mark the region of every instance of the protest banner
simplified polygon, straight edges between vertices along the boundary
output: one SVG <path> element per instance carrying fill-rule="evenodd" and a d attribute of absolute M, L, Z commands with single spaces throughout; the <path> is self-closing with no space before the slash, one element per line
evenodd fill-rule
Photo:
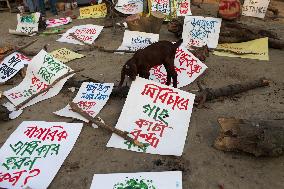
<path fill-rule="evenodd" d="M 219 56 L 236 57 L 263 60 L 269 60 L 268 47 L 268 38 L 260 38 L 262 39 L 258 39 L 246 42 L 238 43 L 229 43 L 219 44 L 213 54 Z"/>
<path fill-rule="evenodd" d="M 72 60 L 81 58 L 85 56 L 85 55 L 80 54 L 72 51 L 66 48 L 63 48 L 53 51 L 50 53 L 48 53 L 56 59 L 63 63 L 66 63 Z"/>
<path fill-rule="evenodd" d="M 65 17 L 67 18 L 62 17 L 62 18 L 55 19 L 51 18 L 46 20 L 47 28 L 50 28 L 64 25 L 68 24 L 72 22 L 72 19 L 69 17 Z"/>
<path fill-rule="evenodd" d="M 37 32 L 38 32 L 38 24 L 40 16 L 40 13 L 36 12 L 38 13 L 33 13 L 29 15 L 23 15 L 17 14 L 17 19 L 18 23 L 17 26 L 16 31 L 22 33 L 31 34 Z"/>
<path fill-rule="evenodd" d="M 83 82 L 76 96 L 73 100 L 74 103 L 85 112 L 89 114 L 90 116 L 94 118 L 100 111 L 106 103 L 108 100 L 113 88 L 114 84 L 112 83 L 101 83 Z M 56 115 L 75 118 L 86 122 L 90 122 L 88 120 L 79 114 L 75 112 L 71 109 L 70 105 L 67 105 L 66 107 L 58 111 L 54 112 Z"/>
<path fill-rule="evenodd" d="M 177 9 L 176 12 L 177 16 L 185 16 L 192 15 L 190 7 L 190 0 L 175 0 L 176 5 Z"/>
<path fill-rule="evenodd" d="M 190 46 L 194 46 L 201 47 L 205 45 L 206 45 L 210 48 L 217 48 L 221 24 L 222 19 L 218 18 L 207 17 L 199 16 L 186 16 L 184 20 L 183 30 L 182 37 L 184 41 L 185 46 L 190 49 Z"/>
<path fill-rule="evenodd" d="M 14 76 L 26 65 L 28 65 L 31 60 L 31 59 L 27 57 L 22 54 L 15 52 L 4 59 L 0 64 L 0 83 L 5 82 L 10 79 Z"/>
<path fill-rule="evenodd" d="M 68 30 L 67 31 L 67 32 L 62 35 L 63 36 L 56 41 L 63 42 L 74 44 L 84 45 L 84 44 L 75 39 L 68 34 L 74 33 L 75 36 L 79 39 L 83 41 L 88 44 L 92 44 L 99 35 L 103 28 L 103 26 L 94 25 L 90 24 L 85 25 L 75 26 Z"/>
<path fill-rule="evenodd" d="M 100 3 L 102 4 L 94 5 L 90 6 L 81 8 L 79 9 L 80 15 L 79 19 L 90 18 L 102 18 L 106 17 L 107 13 L 107 7 L 105 3 Z"/>
<path fill-rule="evenodd" d="M 102 174 L 95 174 L 90 189 L 182 189 L 182 171 L 166 171 L 164 172 L 149 172 L 127 173 L 122 173 Z"/>
<path fill-rule="evenodd" d="M 195 95 L 190 93 L 149 80 L 138 77 L 132 84 L 122 111 L 116 126 L 115 128 L 128 132 L 130 137 L 143 143 L 144 147 L 138 147 L 132 143 L 125 140 L 113 134 L 106 147 L 112 147 L 131 150 L 131 151 L 142 152 L 153 154 L 181 156 L 183 151 L 189 123 L 194 101 Z"/>
<path fill-rule="evenodd" d="M 164 20 L 167 21 L 173 20 L 172 19 L 177 17 L 177 15 L 176 2 L 173 0 L 148 0 L 148 6 L 150 11 L 158 11 L 162 13 L 166 16 Z"/>
<path fill-rule="evenodd" d="M 29 187 L 33 189 L 46 189 L 52 181 L 66 158 L 72 149 L 81 131 L 83 124 L 79 123 L 49 122 L 41 121 L 23 121 L 7 140 L 0 150 L 0 187 L 12 189 L 16 189 Z"/>
<path fill-rule="evenodd" d="M 143 11 L 143 0 L 118 0 L 116 5 L 115 8 L 118 11 L 124 14 L 133 14 L 142 13 Z"/>
<path fill-rule="evenodd" d="M 245 0 L 243 6 L 242 11 L 242 15 L 247 16 L 257 17 L 260 18 L 264 18 L 268 7 L 269 6 L 270 0 Z"/>
<path fill-rule="evenodd" d="M 175 71 L 176 71 L 178 75 L 177 78 L 178 83 L 177 86 L 179 88 L 183 87 L 191 83 L 206 70 L 207 66 L 204 64 L 183 46 L 180 46 L 176 51 L 174 63 L 175 67 Z M 156 81 L 162 84 L 166 84 L 167 78 L 167 73 L 165 67 L 162 65 L 158 65 L 150 70 L 150 79 L 154 81 Z"/>
<path fill-rule="evenodd" d="M 158 42 L 159 38 L 159 34 L 145 33 L 146 32 L 130 31 L 126 30 L 124 33 L 123 41 L 121 45 L 117 50 L 125 50 L 136 51 L 140 49 L 142 49 L 152 44 L 153 43 Z"/>

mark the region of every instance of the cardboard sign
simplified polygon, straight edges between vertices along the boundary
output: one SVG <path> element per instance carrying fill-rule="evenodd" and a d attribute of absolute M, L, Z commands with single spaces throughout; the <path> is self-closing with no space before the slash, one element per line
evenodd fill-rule
<path fill-rule="evenodd" d="M 31 61 L 27 69 L 26 76 L 21 83 L 17 86 L 3 93 L 13 104 L 15 107 L 27 99 L 31 96 L 45 89 L 50 85 L 58 78 L 68 72 L 73 70 L 72 69 L 55 59 L 45 51 L 41 50 Z M 47 92 L 40 95 L 34 98 L 21 108 L 22 109 L 38 102 L 52 97 L 58 94 L 62 88 L 67 79 L 74 75 L 68 77 L 61 80 L 56 84 Z M 9 108 L 12 109 L 12 107 Z"/>
<path fill-rule="evenodd" d="M 176 9 L 177 16 L 185 16 L 192 15 L 190 7 L 190 0 L 175 0 L 176 5 L 177 7 L 177 11 Z"/>
<path fill-rule="evenodd" d="M 123 41 L 121 45 L 118 49 L 119 50 L 125 50 L 136 51 L 140 49 L 142 49 L 156 42 L 158 42 L 159 38 L 159 34 L 145 33 L 146 32 L 130 31 L 126 30 L 124 33 Z"/>
<path fill-rule="evenodd" d="M 79 9 L 80 13 L 80 17 L 81 19 L 88 18 L 102 18 L 106 17 L 107 13 L 107 7 L 105 3 L 101 3 L 103 4 L 94 5 L 86 7 L 84 7 Z"/>
<path fill-rule="evenodd" d="M 36 12 L 38 13 L 33 13 L 29 15 L 23 16 L 22 16 L 19 14 L 17 14 L 17 20 L 18 22 L 16 30 L 18 32 L 30 34 L 38 31 L 38 24 L 40 16 L 40 13 Z"/>
<path fill-rule="evenodd" d="M 74 26 L 65 33 L 62 35 L 63 36 L 56 41 L 63 42 L 74 44 L 84 45 L 84 44 L 74 39 L 73 37 L 69 36 L 70 33 L 74 33 L 76 37 L 80 38 L 79 39 L 84 41 L 85 43 L 92 44 L 99 35 L 103 28 L 103 26 L 88 24 L 86 25 Z"/>
<path fill-rule="evenodd" d="M 270 0 L 245 0 L 243 5 L 242 14 L 242 15 L 247 16 L 257 17 L 260 18 L 264 18 L 268 7 L 270 2 Z"/>
<path fill-rule="evenodd" d="M 15 52 L 4 59 L 0 64 L 0 83 L 4 82 L 10 79 L 14 76 L 26 65 L 32 60 L 22 54 Z"/>
<path fill-rule="evenodd" d="M 206 45 L 210 48 L 217 48 L 221 24 L 222 19 L 218 18 L 207 17 L 197 16 L 186 16 L 184 20 L 183 30 L 182 37 L 184 41 L 184 45 L 188 48 L 190 48 L 190 46 L 195 46 L 200 47 Z"/>
<path fill-rule="evenodd" d="M 143 0 L 118 0 L 118 1 L 115 7 L 116 10 L 124 14 L 133 14 L 142 13 L 143 11 Z"/>
<path fill-rule="evenodd" d="M 80 88 L 76 96 L 73 100 L 73 102 L 77 104 L 77 106 L 81 108 L 84 112 L 88 113 L 91 117 L 95 117 L 100 111 L 106 103 L 108 100 L 113 88 L 114 83 L 100 83 L 84 82 Z M 60 116 L 70 117 L 81 120 L 86 122 L 90 122 L 89 121 L 79 114 L 73 111 L 69 105 L 66 106 L 66 107 L 54 113 Z"/>
<path fill-rule="evenodd" d="M 175 64 L 175 69 L 178 75 L 177 79 L 178 83 L 177 87 L 180 88 L 185 86 L 191 83 L 200 75 L 206 70 L 207 66 L 204 64 L 197 58 L 184 47 L 180 46 L 177 50 L 176 52 L 174 64 Z M 150 70 L 150 79 L 159 82 L 159 83 L 166 84 L 167 78 L 167 73 L 165 67 L 162 65 L 158 65 Z"/>
<path fill-rule="evenodd" d="M 69 17 L 63 18 L 65 17 L 57 19 L 53 19 L 51 18 L 46 20 L 47 28 L 50 28 L 64 25 L 68 24 L 72 22 L 72 19 Z"/>
<path fill-rule="evenodd" d="M 189 123 L 194 101 L 195 95 L 187 92 L 152 81 L 137 77 L 135 81 L 132 84 L 127 98 L 121 114 L 116 126 L 116 128 L 120 129 L 129 133 L 129 136 L 136 140 L 143 143 L 144 147 L 138 147 L 131 142 L 125 140 L 113 134 L 106 147 L 112 147 L 130 150 L 132 151 L 149 153 L 153 154 L 181 156 L 183 151 Z"/>
<path fill-rule="evenodd" d="M 150 172 L 128 173 L 124 173 L 102 174 L 95 174 L 93 178 L 92 184 L 90 189 L 182 189 L 182 172 L 180 171 L 169 171 L 165 172 Z"/>
<path fill-rule="evenodd" d="M 265 60 L 269 61 L 268 46 L 268 38 L 260 38 L 262 39 L 258 39 L 246 42 L 238 43 L 231 43 L 219 44 L 217 47 L 218 51 L 214 51 L 213 55 L 232 57 L 236 57 L 252 59 Z M 223 52 L 219 50 L 224 50 Z"/>
<path fill-rule="evenodd" d="M 63 63 L 66 63 L 72 60 L 81 58 L 85 56 L 86 55 L 84 55 L 77 53 L 65 48 L 62 48 L 51 52 L 50 55 L 51 55 L 55 58 Z"/>
<path fill-rule="evenodd" d="M 81 131 L 83 124 L 79 123 L 49 122 L 39 121 L 23 121 L 7 140 L 0 150 L 0 187 L 12 189 L 26 188 L 28 186 L 34 189 L 46 189 L 52 181 L 66 158 L 72 149 Z"/>

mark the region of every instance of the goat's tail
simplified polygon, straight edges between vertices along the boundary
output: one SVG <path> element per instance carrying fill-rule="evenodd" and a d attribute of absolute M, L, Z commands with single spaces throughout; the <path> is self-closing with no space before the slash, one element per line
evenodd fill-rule
<path fill-rule="evenodd" d="M 175 51 L 181 44 L 182 44 L 183 40 L 182 38 L 180 39 L 175 43 L 173 44 L 174 46 Z"/>

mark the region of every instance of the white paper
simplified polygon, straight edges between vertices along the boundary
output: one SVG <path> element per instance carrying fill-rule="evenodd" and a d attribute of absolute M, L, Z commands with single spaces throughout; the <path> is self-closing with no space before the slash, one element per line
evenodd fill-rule
<path fill-rule="evenodd" d="M 24 188 L 28 186 L 34 189 L 46 189 L 52 181 L 66 158 L 72 149 L 81 131 L 83 124 L 79 123 L 50 122 L 38 121 L 24 121 L 18 127 L 10 136 L 0 150 L 0 187 L 15 189 Z"/>
<path fill-rule="evenodd" d="M 150 0 L 151 4 L 151 11 L 159 11 L 166 15 L 169 15 L 171 12 L 171 5 L 170 7 L 171 3 L 170 0 Z"/>
<path fill-rule="evenodd" d="M 123 173 L 101 174 L 95 174 L 92 181 L 91 189 L 139 189 L 182 189 L 182 172 L 180 171 L 167 171 L 163 172 L 149 172 L 127 173 Z"/>
<path fill-rule="evenodd" d="M 31 59 L 27 57 L 22 54 L 15 52 L 4 59 L 0 64 L 0 83 L 3 82 L 4 82 L 10 79 L 14 76 L 26 65 L 28 65 L 31 60 Z"/>
<path fill-rule="evenodd" d="M 185 142 L 191 114 L 193 106 L 195 95 L 190 93 L 149 80 L 138 77 L 132 84 L 122 111 L 116 126 L 117 129 L 129 132 L 129 136 L 136 140 L 145 144 L 145 147 L 139 148 L 132 143 L 125 140 L 117 135 L 113 134 L 106 147 L 112 147 L 131 150 L 132 151 L 149 153 L 153 154 L 181 156 Z"/>
<path fill-rule="evenodd" d="M 148 33 L 135 31 L 130 31 L 126 30 L 124 33 L 123 41 L 121 45 L 118 49 L 119 50 L 125 50 L 136 51 L 140 49 L 143 49 L 152 44 L 159 41 L 159 34 Z"/>
<path fill-rule="evenodd" d="M 118 11 L 124 14 L 135 14 L 143 12 L 143 0 L 118 0 L 116 5 L 115 8 Z"/>
<path fill-rule="evenodd" d="M 65 33 L 62 35 L 63 36 L 56 41 L 63 42 L 74 44 L 84 45 L 84 44 L 74 39 L 73 37 L 69 36 L 69 34 L 74 33 L 76 37 L 77 37 L 82 40 L 86 43 L 91 44 L 93 44 L 95 40 L 99 35 L 101 32 L 103 28 L 103 26 L 88 24 L 86 25 L 74 26 Z"/>
<path fill-rule="evenodd" d="M 192 15 L 190 7 L 190 0 L 176 0 L 177 8 L 177 16 L 185 16 Z"/>
<path fill-rule="evenodd" d="M 72 20 L 70 17 L 63 17 L 61 18 L 55 19 L 51 18 L 46 20 L 47 28 L 57 27 L 58 26 L 65 25 L 73 21 Z"/>
<path fill-rule="evenodd" d="M 100 83 L 84 82 L 80 88 L 76 96 L 73 100 L 72 102 L 76 103 L 83 111 L 87 113 L 92 117 L 94 118 L 100 111 L 106 103 L 108 100 L 113 88 L 114 84 L 112 83 Z M 69 105 L 66 106 L 66 107 L 58 111 L 54 112 L 56 115 L 75 118 L 81 120 L 85 122 L 89 122 L 89 121 L 79 114 L 73 111 Z"/>
<path fill-rule="evenodd" d="M 218 44 L 220 30 L 222 19 L 218 18 L 207 17 L 197 16 L 186 16 L 184 20 L 183 31 L 182 36 L 184 41 L 184 45 L 188 48 L 191 46 L 195 46 L 199 47 L 203 46 L 207 44 L 209 48 L 216 48 Z"/>
<path fill-rule="evenodd" d="M 16 30 L 18 32 L 25 33 L 29 33 L 27 34 L 33 33 L 38 31 L 38 24 L 40 16 L 40 13 L 36 12 L 38 13 L 33 13 L 29 15 L 23 16 L 22 16 L 19 14 L 17 14 L 17 20 L 18 22 Z"/>
<path fill-rule="evenodd" d="M 269 6 L 270 0 L 245 0 L 243 6 L 242 11 L 242 15 L 247 16 L 257 17 L 260 18 L 264 18 L 268 7 Z"/>
<path fill-rule="evenodd" d="M 177 87 L 180 88 L 185 86 L 191 83 L 206 70 L 207 66 L 204 64 L 183 46 L 180 46 L 177 50 L 175 56 L 174 65 L 175 63 L 175 69 L 178 75 L 177 78 L 178 82 Z M 162 65 L 158 65 L 150 70 L 150 79 L 158 82 L 164 84 L 166 84 L 167 78 L 167 73 L 165 67 Z"/>

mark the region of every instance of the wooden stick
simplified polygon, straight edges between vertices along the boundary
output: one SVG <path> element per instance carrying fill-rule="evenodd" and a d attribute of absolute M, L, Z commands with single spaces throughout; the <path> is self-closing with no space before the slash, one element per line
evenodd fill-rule
<path fill-rule="evenodd" d="M 71 102 L 70 105 L 73 111 L 77 112 L 79 114 L 93 123 L 94 123 L 98 126 L 112 133 L 114 133 L 119 136 L 123 138 L 128 141 L 132 142 L 136 145 L 140 147 L 141 147 L 145 146 L 140 142 L 128 136 L 128 132 L 120 130 L 114 127 L 112 127 L 101 122 L 98 118 L 94 118 L 92 117 L 87 113 L 81 110 L 75 103 Z"/>
<path fill-rule="evenodd" d="M 16 110 L 18 110 L 26 104 L 31 100 L 43 93 L 48 91 L 50 89 L 61 80 L 75 73 L 83 71 L 85 69 L 81 69 L 79 70 L 75 70 L 68 72 L 65 74 L 56 79 L 54 82 L 45 89 L 38 92 L 39 93 L 34 94 L 27 99 L 25 100 L 14 108 L 16 108 Z"/>
<path fill-rule="evenodd" d="M 226 49 L 216 49 L 218 48 L 214 49 L 214 51 L 222 52 L 226 52 L 231 53 L 236 55 L 240 55 L 255 54 L 256 55 L 260 53 L 246 52 L 237 52 L 232 50 Z"/>

